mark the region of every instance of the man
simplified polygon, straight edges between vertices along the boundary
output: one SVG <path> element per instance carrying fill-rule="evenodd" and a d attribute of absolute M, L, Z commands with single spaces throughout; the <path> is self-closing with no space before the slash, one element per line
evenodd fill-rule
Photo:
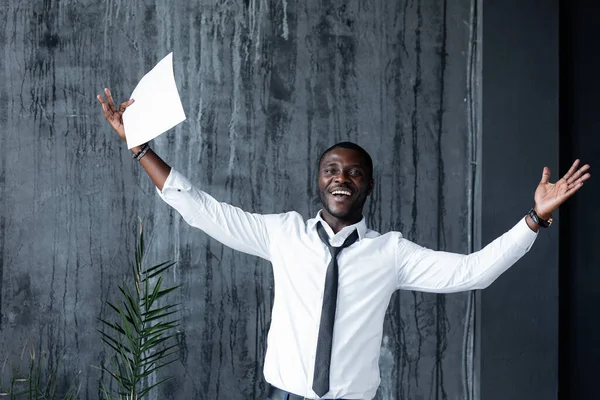
<path fill-rule="evenodd" d="M 535 207 L 509 231 L 481 250 L 468 256 L 425 249 L 403 238 L 399 232 L 390 232 L 382 235 L 368 228 L 362 214 L 365 202 L 373 186 L 373 170 L 371 158 L 366 151 L 356 144 L 345 142 L 335 145 L 323 153 L 319 161 L 318 185 L 322 209 L 316 217 L 306 221 L 296 212 L 273 215 L 252 214 L 218 201 L 192 185 L 186 178 L 171 168 L 145 145 L 132 150 L 156 186 L 160 196 L 180 213 L 185 220 L 231 248 L 264 258 L 272 262 L 275 285 L 275 294 L 264 369 L 265 380 L 271 384 L 268 395 L 271 400 L 318 399 L 373 399 L 380 381 L 378 365 L 385 313 L 392 293 L 398 289 L 445 293 L 485 288 L 527 252 L 535 240 L 539 226 L 548 226 L 555 209 L 578 190 L 589 177 L 589 164 L 579 168 L 576 160 L 565 176 L 555 184 L 549 183 L 550 171 L 545 167 L 534 196 Z M 124 141 L 126 139 L 121 115 L 134 100 L 125 101 L 117 110 L 109 90 L 105 88 L 106 100 L 98 96 L 106 118 Z"/>

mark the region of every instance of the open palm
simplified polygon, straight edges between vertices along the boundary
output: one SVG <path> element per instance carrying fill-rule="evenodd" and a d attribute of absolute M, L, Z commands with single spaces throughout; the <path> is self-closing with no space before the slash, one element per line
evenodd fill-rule
<path fill-rule="evenodd" d="M 565 175 L 555 183 L 550 183 L 550 168 L 544 167 L 542 178 L 535 192 L 534 197 L 536 207 L 536 211 L 541 218 L 548 219 L 557 208 L 582 187 L 585 181 L 589 179 L 592 175 L 588 171 L 590 167 L 587 163 L 578 169 L 581 160 L 577 159 Z"/>

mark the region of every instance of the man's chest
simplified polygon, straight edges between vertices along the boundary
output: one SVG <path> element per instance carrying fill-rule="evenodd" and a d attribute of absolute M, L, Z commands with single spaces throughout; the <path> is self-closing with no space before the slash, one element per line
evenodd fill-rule
<path fill-rule="evenodd" d="M 339 293 L 347 300 L 358 300 L 368 294 L 375 292 L 384 292 L 393 291 L 396 286 L 396 279 L 394 259 L 394 248 L 387 243 L 376 239 L 364 239 L 342 250 L 337 257 L 338 271 L 338 283 Z M 319 241 L 312 238 L 296 238 L 279 245 L 277 253 L 272 259 L 275 281 L 276 285 L 290 286 L 308 296 L 319 296 L 323 293 L 326 274 L 332 258 L 328 248 Z"/>

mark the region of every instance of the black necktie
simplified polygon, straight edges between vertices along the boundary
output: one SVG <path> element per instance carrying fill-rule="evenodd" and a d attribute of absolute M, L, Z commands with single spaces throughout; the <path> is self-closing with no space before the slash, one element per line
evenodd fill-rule
<path fill-rule="evenodd" d="M 358 238 L 358 234 L 356 230 L 348 237 L 340 247 L 334 247 L 330 245 L 328 236 L 320 221 L 317 226 L 317 231 L 321 240 L 324 242 L 329 249 L 332 258 L 327 268 L 323 301 L 318 337 L 313 382 L 312 390 L 320 397 L 326 394 L 329 390 L 330 364 L 332 345 L 333 330 L 336 308 L 338 288 L 338 270 L 337 257 L 341 250 L 353 244 Z"/>

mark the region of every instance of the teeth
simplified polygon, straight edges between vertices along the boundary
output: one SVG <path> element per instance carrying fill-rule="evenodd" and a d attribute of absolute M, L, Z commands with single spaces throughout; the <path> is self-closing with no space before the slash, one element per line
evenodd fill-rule
<path fill-rule="evenodd" d="M 338 194 L 339 195 L 345 195 L 349 196 L 352 194 L 348 191 L 342 190 L 335 190 L 331 193 L 334 195 Z"/>

